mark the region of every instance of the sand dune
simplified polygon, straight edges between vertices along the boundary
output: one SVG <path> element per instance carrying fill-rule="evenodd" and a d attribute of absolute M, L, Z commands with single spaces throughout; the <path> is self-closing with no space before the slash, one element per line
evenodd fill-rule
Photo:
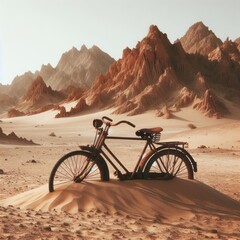
<path fill-rule="evenodd" d="M 54 193 L 48 193 L 47 185 L 34 189 L 6 199 L 1 202 L 1 206 L 5 206 L 11 205 L 25 209 L 48 211 L 54 210 L 72 213 L 83 212 L 87 212 L 95 210 L 104 213 L 130 215 L 136 217 L 170 219 L 175 219 L 192 217 L 195 213 L 209 213 L 215 215 L 233 215 L 240 216 L 240 203 L 202 183 L 198 181 L 176 179 L 171 181 L 146 181 L 142 180 L 126 181 L 96 182 L 80 184 L 71 184 L 61 186 Z"/>

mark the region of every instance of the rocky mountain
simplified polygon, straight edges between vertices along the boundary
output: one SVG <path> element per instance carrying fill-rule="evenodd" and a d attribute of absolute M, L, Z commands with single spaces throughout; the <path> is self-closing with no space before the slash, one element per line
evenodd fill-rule
<path fill-rule="evenodd" d="M 78 87 L 87 89 L 91 86 L 93 81 L 98 75 L 106 72 L 111 64 L 114 63 L 115 60 L 96 46 L 89 49 L 84 45 L 83 45 L 80 50 L 73 48 L 67 52 L 63 54 L 55 69 L 55 72 L 48 78 L 44 78 L 47 85 L 52 87 L 55 90 L 63 90 L 70 86 Z"/>
<path fill-rule="evenodd" d="M 41 76 L 38 76 L 32 83 L 25 94 L 22 99 L 19 103 L 16 108 L 16 110 L 23 112 L 26 114 L 31 114 L 31 112 L 48 105 L 59 103 L 61 101 L 65 98 L 65 96 L 57 91 L 53 91 L 51 87 L 47 87 Z"/>
<path fill-rule="evenodd" d="M 168 40 L 167 35 L 159 31 L 158 26 L 151 25 L 146 37 L 141 40 L 133 49 L 126 48 L 121 59 L 111 65 L 108 72 L 97 77 L 90 89 L 83 94 L 75 108 L 72 108 L 68 113 L 63 108 L 57 117 L 68 116 L 93 109 L 115 108 L 114 113 L 119 114 L 126 113 L 129 115 L 139 114 L 151 109 L 157 109 L 160 115 L 173 116 L 169 110 L 171 108 L 178 110 L 181 108 L 190 106 L 206 115 L 206 116 L 220 118 L 229 112 L 226 106 L 230 101 L 236 101 L 240 103 L 240 66 L 238 62 L 231 59 L 239 59 L 232 53 L 235 53 L 234 47 L 228 43 L 224 43 L 222 47 L 228 52 L 231 58 L 227 58 L 227 64 L 220 58 L 217 60 L 212 57 L 208 58 L 199 54 L 189 54 L 184 51 L 180 41 L 177 41 L 173 44 Z"/>
<path fill-rule="evenodd" d="M 49 64 L 40 66 L 42 68 L 34 73 L 29 71 L 22 75 L 15 77 L 11 85 L 4 85 L 0 84 L 0 114 L 11 109 L 9 116 L 10 115 L 20 115 L 16 111 L 20 109 L 20 114 L 24 114 L 21 110 L 25 110 L 29 108 L 30 102 L 26 103 L 22 103 L 22 100 L 26 101 L 26 97 L 29 93 L 28 89 L 39 75 L 43 79 L 47 86 L 54 90 L 61 90 L 63 94 L 61 95 L 66 95 L 66 101 L 70 101 L 79 99 L 83 91 L 87 89 L 91 86 L 93 81 L 98 75 L 106 72 L 110 66 L 115 60 L 101 50 L 96 45 L 89 49 L 84 44 L 80 50 L 74 48 L 63 54 L 59 62 L 55 68 Z M 44 101 L 50 107 L 53 101 L 47 102 L 47 98 L 44 98 L 41 103 L 37 104 L 34 108 L 33 103 L 31 108 L 35 109 L 39 106 L 42 106 Z M 28 105 L 29 106 L 25 109 L 24 105 Z M 36 103 L 32 96 L 32 101 Z M 33 89 L 29 90 L 33 92 Z"/>
<path fill-rule="evenodd" d="M 201 22 L 197 22 L 189 28 L 185 35 L 181 38 L 180 37 L 180 41 L 184 49 L 187 53 L 194 53 L 192 54 L 198 53 L 206 56 L 217 47 L 222 44 L 222 41 L 218 38 L 216 36 L 210 29 Z"/>
<path fill-rule="evenodd" d="M 84 45 L 83 45 L 80 50 L 73 48 L 67 52 L 63 54 L 60 60 L 55 68 L 50 65 L 52 64 L 42 65 L 41 69 L 33 73 L 29 71 L 19 76 L 15 77 L 12 83 L 5 92 L 7 94 L 18 100 L 25 94 L 28 88 L 32 83 L 37 76 L 41 76 L 46 84 L 54 90 L 62 90 L 64 91 L 70 86 L 78 87 L 87 89 L 91 86 L 93 81 L 98 75 L 106 72 L 110 66 L 115 60 L 96 46 L 89 49 Z M 0 92 L 2 87 L 0 85 Z"/>
<path fill-rule="evenodd" d="M 33 74 L 28 72 L 24 81 L 24 87 L 29 86 L 28 90 L 21 99 L 16 108 L 11 110 L 10 114 L 32 114 L 51 109 L 60 110 L 56 117 L 65 117 L 90 111 L 97 111 L 101 109 L 112 108 L 115 114 L 123 114 L 134 115 L 143 113 L 149 110 L 155 110 L 158 116 L 169 118 L 174 117 L 174 113 L 186 107 L 191 107 L 209 117 L 219 118 L 231 113 L 233 106 L 240 106 L 240 56 L 238 40 L 232 41 L 228 39 L 223 43 L 201 21 L 190 27 L 184 37 L 172 44 L 165 33 L 163 33 L 154 25 L 150 26 L 148 34 L 132 49 L 126 48 L 123 52 L 122 57 L 117 62 L 94 45 L 90 50 L 83 45 L 80 50 L 74 48 L 63 54 L 55 69 L 50 64 L 43 65 L 40 71 Z M 69 111 L 59 104 L 63 99 L 66 102 L 79 100 L 77 104 Z M 20 88 L 21 80 L 19 76 L 13 81 L 16 89 Z M 62 90 L 60 94 L 56 89 Z M 40 77 L 34 76 L 38 73 Z"/>

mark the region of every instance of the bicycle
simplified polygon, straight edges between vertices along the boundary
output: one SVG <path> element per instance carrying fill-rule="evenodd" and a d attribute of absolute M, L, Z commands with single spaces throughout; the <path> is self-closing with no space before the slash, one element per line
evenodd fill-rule
<path fill-rule="evenodd" d="M 126 124 L 132 127 L 136 126 L 132 123 L 125 120 L 120 121 L 114 124 L 109 117 L 104 116 L 102 119 L 93 119 L 93 125 L 96 129 L 96 133 L 94 141 L 92 145 L 80 146 L 80 150 L 69 152 L 57 161 L 51 172 L 49 180 L 49 191 L 53 192 L 57 186 L 68 182 L 79 183 L 90 181 L 108 181 L 110 180 L 107 162 L 111 165 L 115 171 L 114 175 L 118 177 L 121 180 L 144 179 L 170 180 L 176 177 L 194 179 L 194 172 L 197 172 L 197 164 L 189 153 L 185 150 L 186 142 L 161 142 L 160 137 L 163 130 L 161 127 L 141 129 L 135 132 L 137 137 L 125 137 L 109 136 L 108 134 L 111 127 L 120 125 L 121 124 Z M 106 139 L 115 140 L 122 140 L 145 141 L 145 145 L 137 162 L 132 172 L 130 172 L 114 154 L 107 145 L 105 141 Z"/>

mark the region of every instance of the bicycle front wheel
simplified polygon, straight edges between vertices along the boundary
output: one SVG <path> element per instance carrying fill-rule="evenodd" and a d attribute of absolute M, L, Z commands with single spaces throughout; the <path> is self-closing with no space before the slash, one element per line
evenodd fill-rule
<path fill-rule="evenodd" d="M 144 170 L 144 178 L 147 179 L 156 179 L 169 180 L 175 178 L 175 177 L 189 179 L 193 179 L 193 171 L 191 163 L 185 155 L 185 154 L 175 149 L 165 149 L 163 150 L 158 152 L 151 157 L 146 163 Z"/>
<path fill-rule="evenodd" d="M 79 183 L 87 181 L 109 181 L 109 172 L 106 164 L 104 160 L 94 156 L 91 153 L 83 151 L 75 151 L 69 153 L 65 155 L 60 159 L 58 161 L 53 168 L 50 175 L 49 182 L 49 192 L 53 192 L 57 186 L 67 183 Z"/>

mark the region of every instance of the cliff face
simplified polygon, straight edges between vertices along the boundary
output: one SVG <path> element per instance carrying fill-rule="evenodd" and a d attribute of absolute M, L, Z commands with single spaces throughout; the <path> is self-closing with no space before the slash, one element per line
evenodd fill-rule
<path fill-rule="evenodd" d="M 180 41 L 184 49 L 187 53 L 194 53 L 192 54 L 198 53 L 206 56 L 217 47 L 222 44 L 222 41 L 218 38 L 217 38 L 215 34 L 210 30 L 201 22 L 197 22 L 189 28 L 185 35 L 181 38 L 180 37 Z"/>

